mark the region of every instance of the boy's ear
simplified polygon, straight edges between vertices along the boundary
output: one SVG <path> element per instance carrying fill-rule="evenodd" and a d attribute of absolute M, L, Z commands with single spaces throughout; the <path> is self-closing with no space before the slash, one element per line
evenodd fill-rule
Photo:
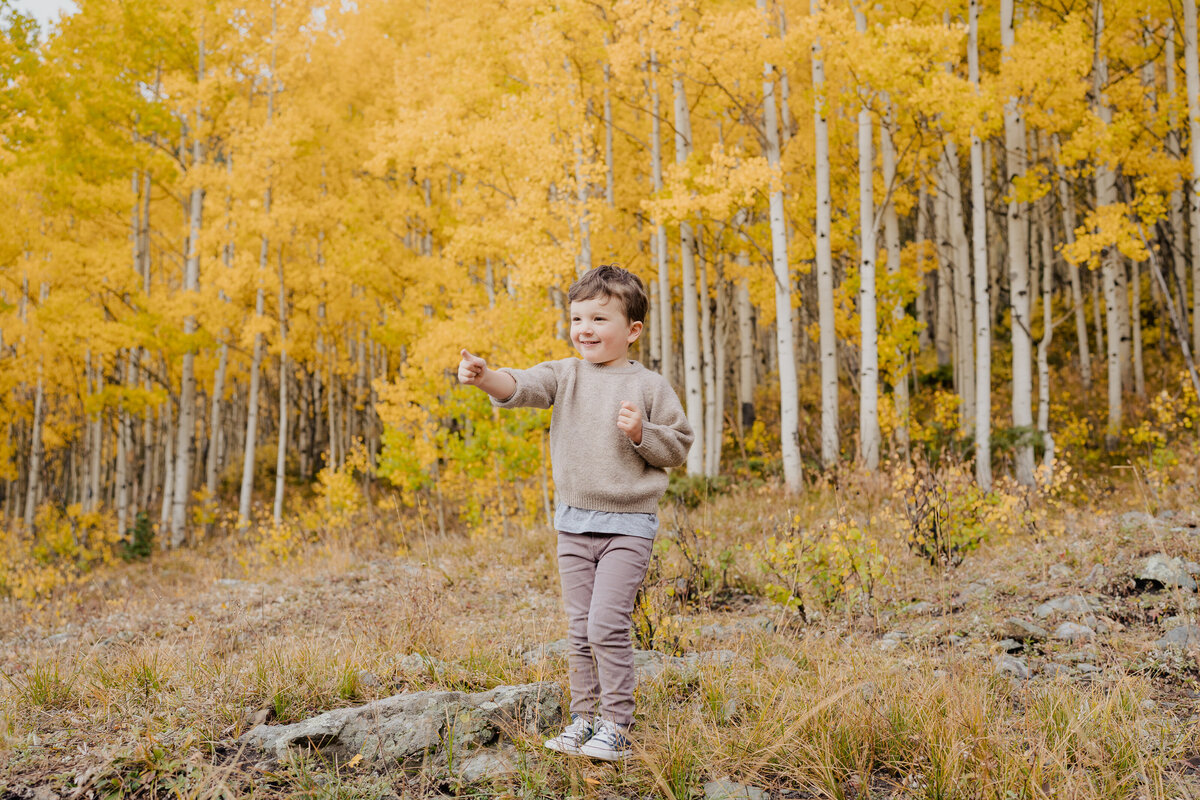
<path fill-rule="evenodd" d="M 644 326 L 642 321 L 633 321 L 630 326 L 630 333 L 628 339 L 628 344 L 632 344 L 639 338 Z"/>

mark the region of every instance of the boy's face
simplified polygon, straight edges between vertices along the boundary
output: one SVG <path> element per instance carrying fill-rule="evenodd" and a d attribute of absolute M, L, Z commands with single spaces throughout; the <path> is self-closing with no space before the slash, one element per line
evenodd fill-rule
<path fill-rule="evenodd" d="M 620 300 L 608 296 L 598 296 L 593 298 L 571 302 L 571 340 L 586 361 L 602 365 L 612 365 L 627 360 L 630 345 L 637 339 L 643 328 L 642 322 L 629 322 Z"/>

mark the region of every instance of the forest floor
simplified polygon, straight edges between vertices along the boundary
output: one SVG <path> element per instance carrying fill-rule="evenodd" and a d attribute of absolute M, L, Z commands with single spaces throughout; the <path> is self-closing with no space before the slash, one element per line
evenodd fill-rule
<path fill-rule="evenodd" d="M 1194 508 L 1159 509 L 1155 516 L 1115 496 L 1038 513 L 1049 523 L 985 544 L 954 566 L 935 567 L 907 553 L 901 537 L 883 548 L 892 561 L 871 602 L 809 604 L 807 618 L 764 599 L 766 579 L 751 568 L 749 553 L 793 519 L 792 500 L 767 488 L 716 497 L 689 513 L 666 510 L 655 575 L 654 607 L 643 616 L 642 643 L 681 654 L 726 651 L 722 661 L 685 673 L 668 670 L 639 685 L 635 759 L 617 767 L 543 751 L 539 736 L 515 736 L 521 764 L 514 774 L 469 784 L 435 771 L 305 759 L 268 767 L 236 755 L 238 737 L 257 723 L 285 723 L 407 691 L 442 688 L 470 691 L 547 680 L 566 686 L 564 660 L 522 658 L 524 652 L 564 636 L 552 533 L 543 527 L 479 535 L 415 536 L 407 548 L 351 546 L 329 536 L 285 563 L 246 570 L 229 541 L 107 569 L 64 598 L 35 609 L 7 602 L 0 611 L 0 798 L 168 797 L 772 797 L 1200 798 L 1200 641 L 1172 647 L 1159 640 L 1198 622 L 1196 592 L 1136 578 L 1146 557 L 1163 553 L 1179 568 L 1200 570 L 1200 517 Z M 439 666 L 414 672 L 400 662 L 416 652 Z"/>

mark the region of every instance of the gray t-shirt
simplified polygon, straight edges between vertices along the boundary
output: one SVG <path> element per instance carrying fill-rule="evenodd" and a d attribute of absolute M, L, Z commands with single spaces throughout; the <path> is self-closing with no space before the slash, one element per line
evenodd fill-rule
<path fill-rule="evenodd" d="M 590 533 L 629 535 L 654 540 L 659 526 L 657 515 L 652 513 L 628 512 L 610 512 L 582 509 L 559 503 L 556 507 L 554 522 L 555 529 L 560 532 L 577 534 Z"/>

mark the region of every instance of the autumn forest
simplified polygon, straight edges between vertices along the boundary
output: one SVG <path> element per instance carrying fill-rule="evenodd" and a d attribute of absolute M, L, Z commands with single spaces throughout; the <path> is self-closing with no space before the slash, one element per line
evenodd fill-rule
<path fill-rule="evenodd" d="M 386 507 L 445 528 L 486 518 L 541 520 L 551 507 L 543 412 L 497 415 L 452 375 L 461 346 L 510 367 L 568 355 L 564 291 L 578 273 L 605 262 L 627 266 L 646 281 L 653 309 L 635 355 L 674 382 L 698 436 L 685 471 L 692 480 L 755 477 L 796 490 L 816 475 L 946 457 L 967 464 L 978 486 L 1047 484 L 1058 466 L 1151 461 L 1196 419 L 1200 333 L 1200 87 L 1193 2 L 826 3 L 741 0 L 472 3 L 86 0 L 49 31 L 3 4 L 0 72 L 0 497 L 10 565 L 32 546 L 84 550 L 155 533 L 154 547 L 182 548 L 216 532 L 282 526 L 302 512 Z"/>

